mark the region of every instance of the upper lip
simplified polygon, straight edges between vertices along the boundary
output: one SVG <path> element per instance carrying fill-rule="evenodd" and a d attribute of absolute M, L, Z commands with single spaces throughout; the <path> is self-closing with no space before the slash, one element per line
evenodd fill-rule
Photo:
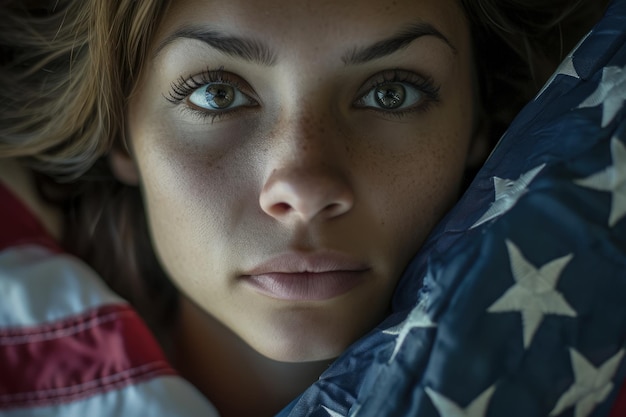
<path fill-rule="evenodd" d="M 332 251 L 321 251 L 312 253 L 296 253 L 292 252 L 279 255 L 269 259 L 246 271 L 243 275 L 248 276 L 267 275 L 265 274 L 280 273 L 290 274 L 299 273 L 321 273 L 343 271 L 364 271 L 370 269 L 367 265 L 345 254 Z"/>

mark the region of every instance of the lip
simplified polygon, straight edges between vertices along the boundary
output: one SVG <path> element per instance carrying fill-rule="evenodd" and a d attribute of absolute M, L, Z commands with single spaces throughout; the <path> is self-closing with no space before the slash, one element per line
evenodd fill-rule
<path fill-rule="evenodd" d="M 240 277 L 248 284 L 261 293 L 272 298 L 294 301 L 306 301 L 327 300 L 341 295 L 349 291 L 363 281 L 365 273 L 370 269 L 367 265 L 341 253 L 331 252 L 318 252 L 311 254 L 288 253 L 270 259 L 247 271 Z"/>

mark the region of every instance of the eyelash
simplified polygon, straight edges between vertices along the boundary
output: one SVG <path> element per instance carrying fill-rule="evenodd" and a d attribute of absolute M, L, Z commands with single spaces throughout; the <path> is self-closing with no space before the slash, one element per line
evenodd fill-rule
<path fill-rule="evenodd" d="M 412 72 L 399 69 L 382 71 L 366 81 L 359 91 L 357 102 L 361 100 L 373 89 L 387 84 L 402 83 L 407 84 L 425 95 L 424 99 L 421 104 L 406 109 L 396 110 L 389 110 L 366 108 L 369 110 L 400 118 L 410 113 L 428 111 L 432 105 L 439 102 L 439 88 L 430 77 L 422 77 Z M 198 74 L 180 78 L 171 84 L 170 90 L 165 98 L 168 102 L 177 105 L 183 102 L 196 90 L 210 83 L 225 83 L 237 89 L 251 89 L 245 86 L 233 75 L 223 70 L 223 68 L 210 69 Z M 184 107 L 194 115 L 203 118 L 210 118 L 212 122 L 219 118 L 241 110 L 246 107 L 237 107 L 231 110 L 217 111 L 211 111 L 207 109 L 199 109 L 189 106 Z M 247 94 L 243 93 L 251 102 L 257 102 Z"/>
<path fill-rule="evenodd" d="M 367 109 L 374 111 L 382 112 L 388 115 L 400 118 L 414 112 L 427 112 L 432 106 L 440 101 L 440 87 L 436 84 L 432 78 L 420 76 L 410 71 L 399 69 L 393 69 L 384 71 L 375 75 L 365 82 L 359 93 L 357 102 L 363 99 L 372 89 L 380 87 L 386 84 L 402 83 L 407 84 L 425 95 L 425 97 L 419 105 L 399 110 L 387 110 Z"/>
<path fill-rule="evenodd" d="M 184 101 L 196 90 L 210 83 L 222 83 L 227 84 L 239 90 L 244 89 L 249 89 L 236 79 L 237 77 L 225 71 L 221 66 L 219 69 L 208 69 L 201 73 L 195 75 L 191 75 L 186 78 L 181 77 L 170 85 L 170 90 L 165 99 L 176 106 Z M 189 111 L 193 115 L 202 119 L 209 118 L 213 121 L 242 109 L 243 108 L 239 107 L 229 110 L 219 111 L 213 111 L 206 109 L 199 109 L 189 106 L 185 106 L 185 110 Z M 257 102 L 253 98 L 242 92 L 250 101 Z"/>

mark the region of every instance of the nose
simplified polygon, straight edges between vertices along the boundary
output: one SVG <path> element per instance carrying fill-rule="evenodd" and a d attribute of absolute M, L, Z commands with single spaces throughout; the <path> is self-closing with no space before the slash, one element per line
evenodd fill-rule
<path fill-rule="evenodd" d="M 349 159 L 346 142 L 349 138 L 342 133 L 338 120 L 321 99 L 316 101 L 309 97 L 309 101 L 305 100 L 301 101 L 303 107 L 300 112 L 286 113 L 279 128 L 275 129 L 271 139 L 272 143 L 266 156 L 266 170 L 269 174 L 266 178 L 260 193 L 259 202 L 263 211 L 280 222 L 287 223 L 296 221 L 306 223 L 315 220 L 329 220 L 345 214 L 351 210 L 354 204 L 354 192 L 350 178 Z"/>
<path fill-rule="evenodd" d="M 287 165 L 273 171 L 263 186 L 260 196 L 260 204 L 263 211 L 280 222 L 290 222 L 294 219 L 304 222 L 310 222 L 315 219 L 326 220 L 338 217 L 350 211 L 354 203 L 354 196 L 347 179 L 336 169 L 322 163 L 314 164 L 300 158 Z"/>

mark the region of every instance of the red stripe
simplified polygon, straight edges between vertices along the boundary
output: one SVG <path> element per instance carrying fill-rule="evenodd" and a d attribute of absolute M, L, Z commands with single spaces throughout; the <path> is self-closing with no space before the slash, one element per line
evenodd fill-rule
<path fill-rule="evenodd" d="M 0 230 L 0 251 L 10 247 L 27 244 L 34 244 L 45 247 L 55 252 L 62 252 L 62 250 L 57 242 L 50 235 L 29 208 L 4 185 L 0 181 L 0 216 L 2 228 Z"/>
<path fill-rule="evenodd" d="M 171 375 L 176 373 L 168 364 L 162 351 L 145 325 L 132 309 L 125 305 L 110 305 L 55 323 L 33 327 L 0 330 L 0 409 L 28 406 L 41 406 L 73 401 L 162 375 Z"/>
<path fill-rule="evenodd" d="M 621 389 L 613 406 L 612 411 L 609 417 L 626 417 L 626 383 L 624 383 Z"/>

